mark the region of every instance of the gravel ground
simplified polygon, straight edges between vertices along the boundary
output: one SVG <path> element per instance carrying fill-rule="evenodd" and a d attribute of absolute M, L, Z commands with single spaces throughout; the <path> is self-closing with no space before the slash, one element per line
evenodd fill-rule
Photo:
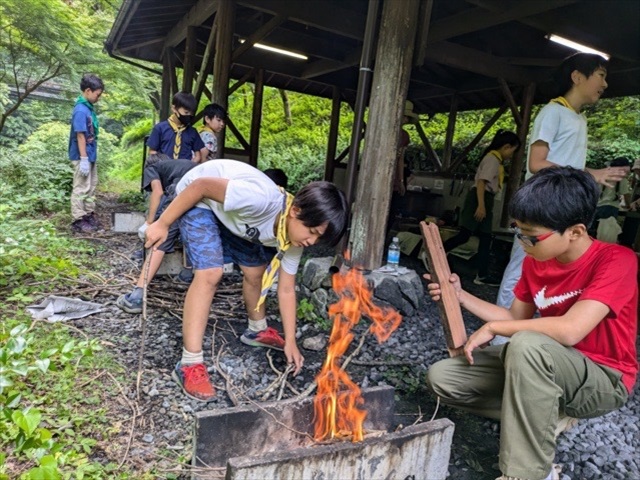
<path fill-rule="evenodd" d="M 221 295 L 215 301 L 205 337 L 204 351 L 218 395 L 215 401 L 205 404 L 187 399 L 170 378 L 171 371 L 181 354 L 181 327 L 179 307 L 186 288 L 166 280 L 155 280 L 151 286 L 144 355 L 144 369 L 140 383 L 140 398 L 136 401 L 136 378 L 141 339 L 141 316 L 123 313 L 115 305 L 116 296 L 129 290 L 121 284 L 138 276 L 138 265 L 129 258 L 138 247 L 137 236 L 107 232 L 95 235 L 91 241 L 96 247 L 97 255 L 105 262 L 105 271 L 96 272 L 105 280 L 105 286 L 86 299 L 100 301 L 107 309 L 98 315 L 75 321 L 74 325 L 88 336 L 101 338 L 105 346 L 128 371 L 128 382 L 122 382 L 122 395 L 116 391 L 110 398 L 109 408 L 121 433 L 107 445 L 100 445 L 100 456 L 118 462 L 123 458 L 143 471 L 153 466 L 158 472 L 188 478 L 188 467 L 179 465 L 191 456 L 193 412 L 234 406 L 227 389 L 241 402 L 261 400 L 265 390 L 276 377 L 263 349 L 247 347 L 238 340 L 246 324 L 240 293 L 240 276 L 235 273 L 224 277 Z M 420 415 L 425 422 L 434 414 L 435 402 L 423 385 L 428 366 L 447 355 L 436 306 L 428 301 L 425 311 L 406 319 L 386 343 L 378 345 L 374 338 L 367 338 L 361 352 L 347 370 L 361 386 L 394 385 L 400 398 L 396 406 L 398 424 L 411 425 Z M 640 479 L 640 460 L 637 451 L 640 441 L 640 402 L 635 394 L 623 409 L 600 418 L 580 421 L 577 427 L 559 436 L 556 461 L 563 465 L 561 479 Z M 448 478 L 466 480 L 481 480 L 497 478 L 498 423 L 441 406 L 435 416 L 450 418 L 456 425 Z M 302 350 L 306 359 L 304 371 L 289 383 L 300 392 L 310 385 L 324 358 L 324 352 Z M 468 265 L 461 263 L 452 267 L 461 273 L 466 288 L 488 300 L 495 298 L 498 288 L 473 285 Z M 304 338 L 328 333 L 321 324 L 301 323 L 299 327 L 299 346 Z M 281 328 L 276 316 L 277 307 L 272 297 L 267 304 L 270 325 Z M 282 354 L 274 353 L 273 366 L 284 371 L 285 363 Z M 470 333 L 478 327 L 478 320 L 466 314 L 465 322 Z M 403 264 L 422 273 L 419 261 L 403 258 Z M 132 410 L 137 411 L 135 428 L 129 440 Z M 356 339 L 367 326 L 364 320 L 357 328 Z M 285 389 L 283 399 L 295 396 L 292 391 Z M 96 283 L 95 278 L 87 277 L 86 282 Z M 317 250 L 310 255 L 327 253 Z M 220 372 L 230 379 L 229 384 Z"/>

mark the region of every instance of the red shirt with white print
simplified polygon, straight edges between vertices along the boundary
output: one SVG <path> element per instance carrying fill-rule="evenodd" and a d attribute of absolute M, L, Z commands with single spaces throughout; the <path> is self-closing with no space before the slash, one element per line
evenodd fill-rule
<path fill-rule="evenodd" d="M 516 297 L 523 302 L 535 304 L 542 317 L 563 316 L 578 300 L 596 300 L 608 306 L 610 311 L 599 324 L 573 347 L 595 362 L 622 372 L 622 380 L 629 392 L 635 383 L 638 367 L 636 348 L 638 295 L 637 273 L 638 261 L 635 253 L 626 247 L 594 240 L 588 250 L 577 260 L 563 265 L 555 259 L 541 262 L 527 256 L 524 261 L 521 278 L 514 290 Z"/>

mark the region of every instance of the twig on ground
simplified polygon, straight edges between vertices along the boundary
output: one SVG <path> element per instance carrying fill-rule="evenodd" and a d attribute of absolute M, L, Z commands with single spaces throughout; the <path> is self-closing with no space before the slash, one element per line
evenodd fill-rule
<path fill-rule="evenodd" d="M 138 264 L 132 260 L 128 257 L 121 253 L 111 249 L 107 248 L 107 250 L 123 258 L 129 262 L 135 267 L 138 268 Z"/>
<path fill-rule="evenodd" d="M 216 370 L 225 381 L 225 387 L 228 395 L 230 399 L 234 406 L 238 406 L 240 402 L 238 400 L 232 389 L 236 389 L 244 395 L 246 395 L 240 389 L 234 386 L 231 379 L 229 375 L 226 374 L 220 366 L 219 360 L 225 348 L 221 346 L 215 358 L 215 363 L 214 367 Z"/>
<path fill-rule="evenodd" d="M 143 289 L 142 307 L 141 326 L 141 333 L 140 346 L 138 360 L 138 368 L 136 384 L 136 399 L 140 401 L 140 387 L 141 377 L 143 369 L 143 365 L 145 345 L 146 330 L 147 308 L 148 275 L 149 273 L 150 264 L 153 254 L 153 249 L 150 249 L 144 266 Z"/>
<path fill-rule="evenodd" d="M 433 414 L 430 420 L 431 421 L 433 421 L 435 418 L 437 414 L 439 408 L 440 402 L 440 398 L 438 395 L 436 401 L 436 406 Z"/>
<path fill-rule="evenodd" d="M 391 366 L 418 365 L 422 362 L 416 361 L 367 361 L 354 359 L 350 362 L 354 365 L 363 366 Z"/>
<path fill-rule="evenodd" d="M 129 406 L 132 412 L 131 425 L 129 433 L 128 440 L 126 445 L 125 452 L 121 461 L 117 468 L 119 470 L 123 466 L 126 461 L 131 445 L 137 417 L 139 415 L 136 408 L 127 397 L 122 387 L 116 378 L 109 372 L 106 373 L 116 385 L 120 392 L 122 397 Z"/>

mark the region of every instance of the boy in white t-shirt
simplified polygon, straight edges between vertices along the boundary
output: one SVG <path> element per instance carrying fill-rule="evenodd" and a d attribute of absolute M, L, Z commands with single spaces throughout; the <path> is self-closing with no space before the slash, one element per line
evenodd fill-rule
<path fill-rule="evenodd" d="M 600 185 L 612 187 L 628 173 L 628 169 L 614 168 L 594 169 L 586 168 L 587 148 L 587 122 L 582 110 L 585 106 L 595 104 L 606 90 L 607 61 L 597 54 L 577 53 L 564 60 L 556 75 L 557 91 L 562 95 L 551 100 L 538 114 L 534 122 L 530 138 L 526 179 L 544 168 L 562 166 L 569 166 L 589 172 Z M 513 290 L 521 274 L 524 252 L 518 242 L 514 241 L 510 262 L 505 270 L 498 295 L 497 304 L 508 309 L 514 298 Z M 499 337 L 496 344 L 507 340 Z"/>
<path fill-rule="evenodd" d="M 166 239 L 168 226 L 180 217 L 180 227 L 194 271 L 194 279 L 186 295 L 183 318 L 183 354 L 172 375 L 189 397 L 202 401 L 209 401 L 215 397 L 215 390 L 210 382 L 203 359 L 202 344 L 211 304 L 221 278 L 224 263 L 232 262 L 239 265 L 243 273 L 243 295 L 249 318 L 249 326 L 240 339 L 245 344 L 283 350 L 289 363 L 295 365 L 295 375 L 301 369 L 304 360 L 296 344 L 296 310 L 295 277 L 303 248 L 319 242 L 335 245 L 346 230 L 348 206 L 344 194 L 329 182 L 314 182 L 301 189 L 294 197 L 279 187 L 263 173 L 248 164 L 231 160 L 218 160 L 200 165 L 186 174 L 177 185 L 177 196 L 156 222 L 147 228 L 147 247 L 158 247 Z M 274 328 L 267 327 L 264 299 L 279 272 L 277 293 L 284 332 L 283 339 Z M 278 252 L 269 265 L 262 246 L 277 247 Z"/>

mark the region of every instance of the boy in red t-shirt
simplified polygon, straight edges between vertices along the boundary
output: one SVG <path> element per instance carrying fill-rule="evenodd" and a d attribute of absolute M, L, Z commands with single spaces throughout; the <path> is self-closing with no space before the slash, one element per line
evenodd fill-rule
<path fill-rule="evenodd" d="M 509 310 L 479 299 L 463 290 L 458 275 L 450 277 L 461 305 L 486 323 L 469 338 L 464 348 L 465 355 L 443 360 L 433 365 L 428 372 L 428 386 L 446 404 L 501 421 L 500 458 L 501 479 L 553 479 L 559 476 L 552 466 L 555 450 L 555 431 L 560 417 L 588 418 L 603 415 L 624 405 L 635 382 L 638 369 L 636 346 L 638 287 L 636 282 L 637 260 L 633 251 L 622 246 L 600 242 L 589 237 L 587 230 L 593 219 L 599 195 L 599 187 L 590 174 L 568 167 L 557 167 L 542 170 L 523 184 L 510 203 L 510 216 L 516 220 L 513 228 L 526 253 L 522 276 L 515 289 L 515 300 Z M 496 334 L 511 337 L 510 343 L 483 348 Z M 432 299 L 438 300 L 441 294 L 440 285 L 432 283 L 427 286 Z M 542 318 L 531 319 L 537 310 Z"/>

